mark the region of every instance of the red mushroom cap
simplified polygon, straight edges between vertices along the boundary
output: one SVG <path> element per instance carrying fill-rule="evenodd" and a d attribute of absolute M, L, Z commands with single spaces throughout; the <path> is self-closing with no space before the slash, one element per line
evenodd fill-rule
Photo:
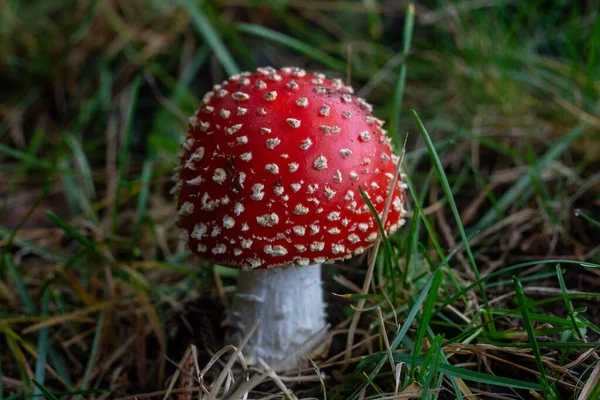
<path fill-rule="evenodd" d="M 352 95 L 352 89 L 342 84 L 340 80 L 328 80 L 320 73 L 310 74 L 299 68 L 259 68 L 256 73 L 243 73 L 234 76 L 205 95 L 201 109 L 191 118 L 187 137 L 182 144 L 183 151 L 175 191 L 179 192 L 178 203 L 182 236 L 192 251 L 204 258 L 226 266 L 248 269 L 311 264 L 349 257 L 362 252 L 376 241 L 378 230 L 374 218 L 360 194 L 359 185 L 366 192 L 378 213 L 382 216 L 396 167 L 393 155 L 381 121 L 372 115 L 371 106 L 363 100 Z M 391 233 L 404 223 L 404 186 L 400 180 L 395 188 L 385 227 L 387 234 Z"/>

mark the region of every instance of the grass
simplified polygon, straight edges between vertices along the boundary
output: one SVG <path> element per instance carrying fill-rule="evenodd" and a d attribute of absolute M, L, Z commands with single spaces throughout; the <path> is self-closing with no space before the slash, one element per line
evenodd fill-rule
<path fill-rule="evenodd" d="M 472 2 L 299 1 L 278 3 L 240 0 L 178 1 L 8 0 L 0 3 L 0 320 L 0 399 L 52 398 L 190 398 L 211 393 L 218 398 L 257 398 L 284 397 L 342 399 L 406 398 L 597 399 L 600 392 L 600 295 L 600 19 L 598 6 L 592 1 Z M 362 259 L 328 267 L 327 293 L 344 294 L 330 299 L 329 317 L 333 327 L 328 354 L 297 374 L 280 376 L 261 366 L 248 367 L 238 361 L 243 349 L 223 348 L 221 322 L 235 286 L 236 272 L 197 261 L 182 245 L 177 231 L 169 177 L 188 117 L 200 104 L 203 93 L 230 74 L 264 65 L 282 66 L 295 64 L 347 80 L 374 105 L 375 115 L 389 121 L 389 130 L 398 151 L 409 131 L 403 169 L 409 189 L 411 218 L 406 226 L 381 244 L 368 293 L 360 292 L 367 267 Z"/>

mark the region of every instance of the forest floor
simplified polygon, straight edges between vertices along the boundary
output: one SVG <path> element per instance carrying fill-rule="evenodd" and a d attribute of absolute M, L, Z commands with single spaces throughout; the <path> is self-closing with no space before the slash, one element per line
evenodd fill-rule
<path fill-rule="evenodd" d="M 265 2 L 245 0 L 108 0 L 41 0 L 34 2 L 7 0 L 0 3 L 0 400 L 32 398 L 212 398 L 246 398 L 395 399 L 600 399 L 600 9 L 596 1 L 425 1 L 413 6 L 405 1 L 321 1 Z M 232 73 L 267 65 L 277 67 L 295 65 L 352 83 L 356 93 L 374 105 L 374 113 L 385 121 L 397 151 L 409 133 L 403 168 L 409 182 L 409 222 L 381 247 L 369 293 L 361 294 L 368 257 L 326 266 L 325 289 L 331 326 L 327 353 L 314 359 L 311 368 L 282 376 L 257 366 L 245 370 L 225 345 L 221 326 L 235 288 L 237 271 L 198 261 L 179 240 L 170 174 L 178 163 L 177 151 L 191 113 L 199 107 L 203 94 Z M 356 312 L 361 312 L 357 329 L 348 329 Z M 346 352 L 349 334 L 355 347 Z"/>

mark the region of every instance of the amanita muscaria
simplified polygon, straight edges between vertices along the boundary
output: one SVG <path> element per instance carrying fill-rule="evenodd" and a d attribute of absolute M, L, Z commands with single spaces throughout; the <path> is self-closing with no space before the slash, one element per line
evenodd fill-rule
<path fill-rule="evenodd" d="M 232 340 L 239 340 L 257 319 L 260 325 L 243 352 L 253 357 L 259 357 L 279 370 L 296 367 L 300 359 L 320 341 L 326 325 L 321 279 L 321 264 L 362 253 L 376 241 L 379 232 L 375 220 L 359 192 L 360 184 L 381 217 L 396 170 L 395 159 L 381 121 L 373 116 L 369 104 L 352 94 L 352 89 L 337 79 L 329 80 L 321 73 L 310 74 L 299 68 L 283 68 L 279 70 L 267 67 L 233 76 L 204 96 L 202 107 L 191 117 L 187 136 L 182 145 L 182 153 L 176 186 L 182 238 L 193 252 L 203 258 L 225 266 L 239 269 L 238 288 L 228 320 L 233 329 Z M 385 224 L 386 233 L 390 234 L 403 224 L 404 202 L 403 183 L 398 179 Z"/>

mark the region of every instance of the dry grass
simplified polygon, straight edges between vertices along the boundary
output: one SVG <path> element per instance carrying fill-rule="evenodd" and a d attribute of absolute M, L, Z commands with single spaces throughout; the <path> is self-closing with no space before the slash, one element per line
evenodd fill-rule
<path fill-rule="evenodd" d="M 576 6 L 541 1 L 535 5 L 488 1 L 465 1 L 439 7 L 416 5 L 413 44 L 404 31 L 407 2 L 295 2 L 285 5 L 223 0 L 195 7 L 183 0 L 175 6 L 149 0 L 68 1 L 58 0 L 24 3 L 8 0 L 0 3 L 0 240 L 0 400 L 52 393 L 58 398 L 261 398 L 393 399 L 408 398 L 598 398 L 600 327 L 600 119 L 600 25 L 596 3 L 583 1 Z M 410 224 L 388 241 L 394 251 L 391 269 L 382 257 L 362 258 L 327 268 L 326 289 L 331 327 L 325 354 L 315 355 L 306 369 L 277 375 L 266 365 L 245 366 L 242 349 L 223 344 L 221 323 L 235 285 L 235 272 L 197 261 L 181 244 L 175 224 L 169 176 L 184 125 L 205 91 L 239 64 L 248 70 L 264 64 L 296 64 L 351 79 L 356 90 L 374 103 L 377 115 L 393 122 L 389 130 L 398 146 L 410 131 L 404 166 L 412 192 Z M 421 132 L 408 109 L 417 109 L 429 133 Z M 524 381 L 536 389 L 518 388 Z M 430 137 L 436 149 L 426 147 Z"/>

